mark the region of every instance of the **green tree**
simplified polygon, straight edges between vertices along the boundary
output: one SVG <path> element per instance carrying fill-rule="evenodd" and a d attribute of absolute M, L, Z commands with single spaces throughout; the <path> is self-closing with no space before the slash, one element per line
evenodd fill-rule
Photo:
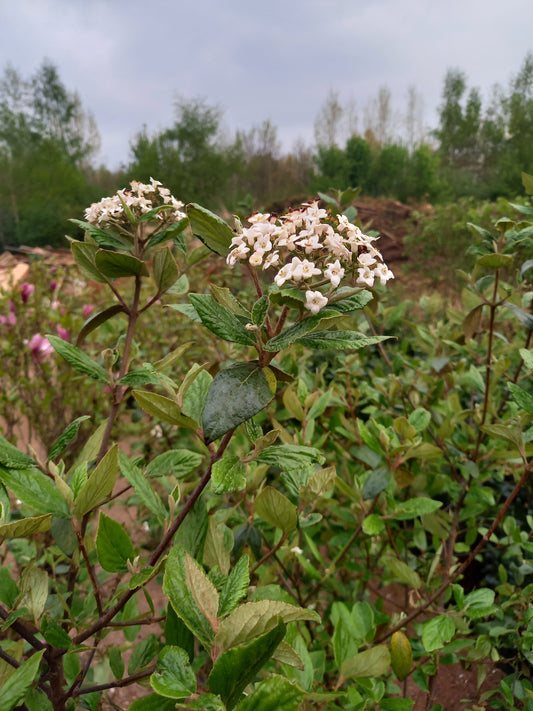
<path fill-rule="evenodd" d="M 367 140 L 357 135 L 353 135 L 346 143 L 346 154 L 348 185 L 360 186 L 363 190 L 367 190 L 369 186 L 369 181 L 371 173 L 373 160 L 372 150 L 370 145 Z"/>

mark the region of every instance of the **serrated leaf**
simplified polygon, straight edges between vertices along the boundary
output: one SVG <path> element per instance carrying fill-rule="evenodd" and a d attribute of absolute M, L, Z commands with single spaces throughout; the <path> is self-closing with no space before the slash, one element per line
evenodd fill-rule
<path fill-rule="evenodd" d="M 249 559 L 247 555 L 242 555 L 231 570 L 225 583 L 220 593 L 218 616 L 221 618 L 231 613 L 236 607 L 238 603 L 246 594 L 250 579 L 249 574 Z"/>
<path fill-rule="evenodd" d="M 210 516 L 203 551 L 202 562 L 210 568 L 217 567 L 223 575 L 228 575 L 230 567 L 230 550 L 233 545 L 234 539 L 232 531 L 223 523 L 219 523 L 214 516 Z"/>
<path fill-rule="evenodd" d="M 221 697 L 229 711 L 235 707 L 241 697 L 244 690 L 249 683 L 254 680 L 255 676 L 272 656 L 276 648 L 285 635 L 286 626 L 281 619 L 272 630 L 258 637 L 247 644 L 227 650 L 218 657 L 209 676 L 208 681 L 210 690 Z"/>
<path fill-rule="evenodd" d="M 133 674 L 137 671 L 148 665 L 158 652 L 160 647 L 160 644 L 157 638 L 154 634 L 150 634 L 144 639 L 143 639 L 134 646 L 128 665 L 128 674 Z"/>
<path fill-rule="evenodd" d="M 51 335 L 47 335 L 48 340 L 56 352 L 68 363 L 76 370 L 88 376 L 93 379 L 106 384 L 109 382 L 109 375 L 105 368 L 92 360 L 88 355 L 75 346 L 56 336 Z"/>
<path fill-rule="evenodd" d="M 35 468 L 27 469 L 13 469 L 9 470 L 0 465 L 0 481 L 20 500 L 39 513 L 46 514 L 51 513 L 59 517 L 68 517 L 71 513 L 62 495 L 51 479 Z"/>
<path fill-rule="evenodd" d="M 215 633 L 218 628 L 218 617 L 219 595 L 215 587 L 198 563 L 186 552 L 184 566 L 187 586 L 191 593 L 198 609 L 210 624 Z"/>
<path fill-rule="evenodd" d="M 183 449 L 177 449 L 175 450 L 170 450 L 160 455 L 151 461 L 146 468 L 146 476 L 151 477 L 155 477 L 172 475 L 179 479 L 184 477 L 193 472 L 199 467 L 203 459 L 203 455 L 198 453 Z"/>
<path fill-rule="evenodd" d="M 124 306 L 120 304 L 115 304 L 91 316 L 86 320 L 81 329 L 76 340 L 76 346 L 80 346 L 87 336 L 87 335 L 114 316 L 120 313 L 126 313 Z"/>
<path fill-rule="evenodd" d="M 397 520 L 405 520 L 432 513 L 441 507 L 443 502 L 424 497 L 416 497 L 405 501 L 398 504 L 394 512 L 394 518 Z"/>
<path fill-rule="evenodd" d="M 234 234 L 230 227 L 219 217 L 210 211 L 195 203 L 189 203 L 186 208 L 192 232 L 197 237 L 212 251 L 224 257 L 228 255 Z"/>
<path fill-rule="evenodd" d="M 143 410 L 149 414 L 169 424 L 180 427 L 196 431 L 198 424 L 192 419 L 183 415 L 179 406 L 174 400 L 158 394 L 146 391 L 133 390 L 132 393 L 135 399 Z"/>
<path fill-rule="evenodd" d="M 240 363 L 218 372 L 212 383 L 207 396 L 203 413 L 203 426 L 204 436 L 207 441 L 212 441 L 229 431 L 265 408 L 272 399 L 275 392 L 271 387 L 268 376 L 269 368 L 262 369 L 255 363 Z"/>
<path fill-rule="evenodd" d="M 239 490 L 246 487 L 245 467 L 238 456 L 227 456 L 216 462 L 212 468 L 211 487 L 214 493 L 219 494 Z"/>
<path fill-rule="evenodd" d="M 113 572 L 128 571 L 127 560 L 133 561 L 134 557 L 134 552 L 133 545 L 130 538 L 123 525 L 115 521 L 111 518 L 100 512 L 98 531 L 96 539 L 96 548 L 99 562 L 103 569 L 109 572 Z"/>
<path fill-rule="evenodd" d="M 107 279 L 100 273 L 95 264 L 95 255 L 99 248 L 97 245 L 87 243 L 74 240 L 71 244 L 71 250 L 75 261 L 80 270 L 85 277 L 97 283 L 107 283 Z"/>
<path fill-rule="evenodd" d="M 185 563 L 187 554 L 184 549 L 175 546 L 171 551 L 166 563 L 163 585 L 163 591 L 169 598 L 173 608 L 177 615 L 208 650 L 211 648 L 214 636 L 212 627 L 204 615 L 200 612 L 193 595 L 186 582 L 186 574 Z"/>
<path fill-rule="evenodd" d="M 269 307 L 269 300 L 267 296 L 263 295 L 254 303 L 252 310 L 252 322 L 258 326 L 262 326 L 265 320 Z"/>
<path fill-rule="evenodd" d="M 2 436 L 0 436 L 0 464 L 2 464 L 9 469 L 26 469 L 35 466 L 36 462 L 28 455 L 21 451 Z"/>
<path fill-rule="evenodd" d="M 37 533 L 50 530 L 52 519 L 52 513 L 41 515 L 42 516 L 25 518 L 17 521 L 0 525 L 0 543 L 7 539 L 29 537 Z"/>
<path fill-rule="evenodd" d="M 82 422 L 90 418 L 90 416 L 81 416 L 77 418 L 71 423 L 67 427 L 63 432 L 56 440 L 53 444 L 48 454 L 47 461 L 53 460 L 54 459 L 61 454 L 76 435 Z"/>
<path fill-rule="evenodd" d="M 140 499 L 149 510 L 161 519 L 166 518 L 167 512 L 158 494 L 154 491 L 141 470 L 131 462 L 132 461 L 119 450 L 119 467 L 122 474 L 133 487 Z"/>
<path fill-rule="evenodd" d="M 3 684 L 0 705 L 1 711 L 12 711 L 24 698 L 27 691 L 31 686 L 37 674 L 44 650 L 41 650 L 33 655 L 16 669 Z"/>
<path fill-rule="evenodd" d="M 28 567 L 22 573 L 19 582 L 20 595 L 16 602 L 16 608 L 27 608 L 37 627 L 43 613 L 48 596 L 48 575 L 46 571 L 40 568 L 32 567 Z"/>
<path fill-rule="evenodd" d="M 514 446 L 515 445 L 520 451 L 523 445 L 522 432 L 516 427 L 497 424 L 493 425 L 483 425 L 480 429 L 485 433 L 493 437 L 511 442 Z"/>
<path fill-rule="evenodd" d="M 354 656 L 344 661 L 341 667 L 340 673 L 344 679 L 355 678 L 374 678 L 387 673 L 390 665 L 390 653 L 387 645 L 377 645 Z"/>
<path fill-rule="evenodd" d="M 135 276 L 148 276 L 148 270 L 144 262 L 131 254 L 126 254 L 122 252 L 99 249 L 95 255 L 95 264 L 100 273 L 109 279 L 113 280 L 119 278 Z"/>
<path fill-rule="evenodd" d="M 285 533 L 289 533 L 297 528 L 298 516 L 298 512 L 296 506 L 290 502 L 288 498 L 272 486 L 266 486 L 256 498 L 254 508 L 255 514 L 268 523 L 280 529 Z"/>
<path fill-rule="evenodd" d="M 316 612 L 295 606 L 285 602 L 269 600 L 259 600 L 261 601 L 245 603 L 236 608 L 229 616 L 222 620 L 216 638 L 216 642 L 222 651 L 238 645 L 245 644 L 256 637 L 266 633 L 275 627 L 278 622 L 276 618 L 281 617 L 286 624 L 293 621 L 303 621 L 308 620 L 320 622 L 320 618 Z"/>
<path fill-rule="evenodd" d="M 328 309 L 324 309 L 318 314 L 309 316 L 288 327 L 278 335 L 269 340 L 264 346 L 265 350 L 272 352 L 280 351 L 300 339 L 319 325 L 321 319 L 337 315 L 338 312 Z"/>
<path fill-rule="evenodd" d="M 176 646 L 165 646 L 158 655 L 157 671 L 152 674 L 150 678 L 150 683 L 155 692 L 164 697 L 176 699 L 186 698 L 196 693 L 197 684 L 196 681 L 196 675 L 190 665 L 187 652 L 181 648 Z"/>
<path fill-rule="evenodd" d="M 521 387 L 514 383 L 510 382 L 509 381 L 508 386 L 509 390 L 513 399 L 518 405 L 521 408 L 530 414 L 533 414 L 533 395 Z"/>
<path fill-rule="evenodd" d="M 224 340 L 245 345 L 254 345 L 256 341 L 252 333 L 246 329 L 245 324 L 233 313 L 227 308 L 219 304 L 214 297 L 208 294 L 189 294 L 189 298 L 203 324 L 213 333 Z"/>
<path fill-rule="evenodd" d="M 118 473 L 118 446 L 114 445 L 104 456 L 82 487 L 76 499 L 74 509 L 74 514 L 79 518 L 95 508 L 112 492 Z"/>

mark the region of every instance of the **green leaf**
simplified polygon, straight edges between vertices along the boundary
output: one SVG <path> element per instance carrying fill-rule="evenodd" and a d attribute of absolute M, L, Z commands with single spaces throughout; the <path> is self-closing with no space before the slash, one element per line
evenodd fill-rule
<path fill-rule="evenodd" d="M 178 478 L 182 478 L 197 470 L 203 459 L 203 455 L 184 449 L 175 449 L 166 452 L 153 459 L 146 468 L 146 477 L 154 477 L 167 476 L 171 474 Z"/>
<path fill-rule="evenodd" d="M 170 248 L 166 247 L 157 251 L 154 255 L 153 260 L 153 276 L 158 292 L 162 293 L 166 291 L 175 284 L 179 277 L 179 271 L 178 266 Z"/>
<path fill-rule="evenodd" d="M 252 310 L 252 322 L 258 326 L 262 326 L 265 320 L 269 307 L 269 300 L 267 296 L 263 295 L 254 303 Z"/>
<path fill-rule="evenodd" d="M 24 701 L 28 711 L 54 711 L 52 704 L 43 690 L 32 687 L 30 687 L 26 693 Z"/>
<path fill-rule="evenodd" d="M 0 600 L 8 609 L 12 608 L 19 593 L 18 586 L 11 576 L 9 569 L 3 566 L 0 569 Z"/>
<path fill-rule="evenodd" d="M 521 387 L 514 383 L 508 382 L 508 387 L 513 399 L 518 405 L 521 408 L 530 414 L 533 414 L 533 395 Z"/>
<path fill-rule="evenodd" d="M 201 370 L 188 387 L 183 397 L 183 412 L 197 422 L 201 422 L 206 399 L 210 386 L 214 378 L 205 370 Z"/>
<path fill-rule="evenodd" d="M 385 336 L 365 336 L 356 332 L 348 331 L 317 331 L 297 339 L 297 342 L 302 344 L 309 348 L 321 350 L 340 349 L 349 349 L 353 350 L 368 346 L 374 345 L 389 339 L 391 337 Z"/>
<path fill-rule="evenodd" d="M 115 251 L 100 249 L 95 253 L 95 264 L 100 273 L 109 279 L 113 280 L 118 278 L 136 276 L 148 276 L 148 270 L 144 262 L 133 255 Z"/>
<path fill-rule="evenodd" d="M 122 474 L 133 487 L 139 498 L 149 510 L 161 519 L 166 517 L 167 511 L 158 494 L 154 491 L 141 470 L 131 462 L 132 461 L 119 450 L 119 467 Z"/>
<path fill-rule="evenodd" d="M 46 335 L 49 341 L 56 352 L 68 363 L 76 370 L 88 376 L 93 379 L 106 384 L 109 382 L 109 375 L 105 368 L 92 360 L 92 359 L 77 347 L 56 336 L 50 335 Z"/>
<path fill-rule="evenodd" d="M 226 341 L 239 343 L 245 345 L 255 345 L 255 338 L 251 332 L 247 330 L 244 323 L 234 314 L 228 309 L 217 302 L 214 297 L 208 294 L 189 294 L 189 298 L 203 324 L 214 334 Z"/>
<path fill-rule="evenodd" d="M 2 464 L 9 469 L 26 469 L 35 466 L 36 462 L 29 456 L 25 453 L 21 452 L 17 447 L 12 444 L 6 439 L 0 435 L 0 464 Z"/>
<path fill-rule="evenodd" d="M 100 512 L 98 531 L 96 539 L 96 548 L 99 562 L 103 569 L 110 572 L 128 571 L 127 560 L 133 561 L 135 556 L 132 542 L 123 525 L 115 521 L 111 518 Z"/>
<path fill-rule="evenodd" d="M 440 615 L 423 624 L 422 640 L 425 650 L 429 653 L 441 648 L 454 637 L 455 629 L 455 624 L 452 618 L 445 615 Z"/>
<path fill-rule="evenodd" d="M 85 277 L 97 283 L 107 283 L 107 279 L 101 275 L 95 264 L 95 255 L 99 248 L 97 245 L 78 241 L 71 242 L 71 250 L 75 261 L 80 270 Z"/>
<path fill-rule="evenodd" d="M 492 437 L 505 440 L 510 442 L 517 447 L 520 451 L 523 445 L 522 432 L 516 427 L 496 424 L 494 425 L 484 425 L 480 427 L 482 431 Z"/>
<path fill-rule="evenodd" d="M 278 335 L 268 341 L 264 346 L 265 350 L 272 352 L 276 352 L 286 348 L 304 336 L 317 327 L 320 322 L 323 318 L 329 317 L 337 315 L 337 312 L 330 309 L 324 309 L 318 314 L 309 316 L 288 327 Z"/>
<path fill-rule="evenodd" d="M 476 263 L 479 266 L 492 269 L 497 269 L 512 266 L 513 262 L 513 258 L 511 255 L 495 253 L 493 254 L 487 254 L 477 258 Z"/>
<path fill-rule="evenodd" d="M 176 704 L 175 700 L 161 697 L 160 695 L 154 693 L 140 698 L 132 703 L 129 707 L 128 711 L 176 711 Z"/>
<path fill-rule="evenodd" d="M 212 383 L 207 396 L 203 413 L 203 431 L 207 442 L 212 441 L 229 431 L 265 408 L 272 399 L 275 392 L 275 378 L 269 368 L 261 368 L 255 363 L 240 363 L 218 372 Z"/>
<path fill-rule="evenodd" d="M 50 513 L 41 516 L 26 518 L 10 523 L 0 525 L 0 543 L 7 539 L 17 538 L 30 537 L 34 534 L 46 531 L 50 529 L 52 520 L 52 514 Z"/>
<path fill-rule="evenodd" d="M 187 583 L 186 562 L 188 555 L 184 549 L 174 546 L 171 551 L 166 563 L 163 585 L 163 591 L 169 598 L 173 608 L 176 613 L 208 651 L 211 647 L 214 636 L 211 625 L 205 616 L 199 609 L 194 596 Z"/>
<path fill-rule="evenodd" d="M 158 652 L 160 647 L 160 644 L 157 638 L 154 634 L 149 634 L 147 637 L 139 642 L 134 646 L 133 651 L 128 664 L 128 674 L 133 674 L 149 664 Z"/>
<path fill-rule="evenodd" d="M 297 686 L 286 679 L 276 675 L 274 675 L 260 683 L 252 694 L 241 701 L 238 705 L 236 711 L 297 711 L 300 703 L 306 695 L 304 691 Z"/>
<path fill-rule="evenodd" d="M 431 413 L 423 408 L 417 408 L 409 415 L 408 422 L 414 427 L 417 432 L 421 432 L 425 430 L 429 425 L 431 421 Z"/>
<path fill-rule="evenodd" d="M 239 490 L 245 488 L 246 484 L 245 467 L 238 456 L 227 456 L 218 461 L 213 465 L 212 470 L 211 487 L 214 493 L 219 494 Z"/>
<path fill-rule="evenodd" d="M 186 698 L 196 693 L 197 684 L 196 681 L 196 675 L 189 663 L 187 652 L 181 648 L 176 646 L 165 646 L 158 655 L 157 671 L 152 674 L 150 678 L 150 683 L 153 689 L 162 696 L 175 699 Z"/>
<path fill-rule="evenodd" d="M 8 470 L 0 465 L 0 480 L 19 500 L 39 513 L 46 514 L 51 513 L 59 517 L 68 517 L 70 513 L 68 506 L 60 492 L 51 479 L 35 468 L 27 469 L 16 469 Z"/>
<path fill-rule="evenodd" d="M 298 512 L 296 506 L 290 502 L 288 498 L 272 486 L 266 486 L 255 499 L 254 513 L 267 522 L 276 527 L 281 529 L 284 533 L 289 533 L 297 528 L 298 516 Z"/>
<path fill-rule="evenodd" d="M 382 518 L 379 514 L 370 514 L 363 520 L 362 527 L 365 534 L 371 536 L 379 535 L 385 528 L 385 523 Z"/>
<path fill-rule="evenodd" d="M 510 302 L 505 301 L 504 305 L 515 314 L 521 323 L 529 330 L 533 330 L 533 315 L 525 311 L 516 305 Z"/>
<path fill-rule="evenodd" d="M 69 635 L 57 621 L 47 616 L 43 616 L 41 623 L 41 631 L 47 643 L 56 648 L 57 649 L 67 649 L 71 646 L 72 641 Z"/>
<path fill-rule="evenodd" d="M 128 236 L 122 236 L 120 238 L 110 234 L 90 223 L 71 218 L 69 221 L 77 225 L 82 229 L 86 231 L 94 241 L 101 245 L 115 248 L 121 250 L 126 249 L 131 250 L 133 246 L 133 239 Z"/>
<path fill-rule="evenodd" d="M 526 349 L 520 349 L 519 353 L 524 362 L 524 364 L 528 370 L 533 370 L 533 351 Z"/>
<path fill-rule="evenodd" d="M 309 410 L 307 414 L 307 421 L 315 419 L 322 415 L 328 406 L 332 394 L 332 390 L 326 390 L 313 404 Z"/>
<path fill-rule="evenodd" d="M 418 573 L 402 561 L 396 558 L 387 558 L 387 563 L 394 577 L 398 578 L 402 582 L 415 589 L 420 589 L 422 582 Z"/>
<path fill-rule="evenodd" d="M 246 594 L 250 579 L 249 574 L 249 559 L 247 555 L 242 555 L 231 570 L 225 583 L 220 593 L 218 616 L 221 618 L 231 613 L 236 608 L 238 603 Z"/>
<path fill-rule="evenodd" d="M 226 257 L 230 251 L 230 247 L 234 234 L 230 227 L 219 217 L 205 208 L 195 203 L 190 203 L 186 208 L 192 232 L 197 237 L 212 251 L 222 256 Z"/>
<path fill-rule="evenodd" d="M 251 315 L 249 311 L 243 306 L 228 287 L 222 287 L 215 284 L 211 283 L 209 287 L 213 296 L 219 304 L 226 308 L 234 314 L 242 316 L 249 320 Z"/>
<path fill-rule="evenodd" d="M 120 313 L 126 313 L 124 306 L 120 304 L 115 304 L 91 316 L 86 320 L 81 329 L 76 340 L 76 346 L 80 346 L 87 336 L 87 335 L 114 316 Z"/>
<path fill-rule="evenodd" d="M 118 473 L 118 446 L 114 445 L 104 456 L 82 487 L 76 499 L 74 509 L 74 514 L 79 518 L 95 508 L 112 492 Z"/>
<path fill-rule="evenodd" d="M 367 290 L 359 290 L 355 293 L 351 293 L 352 289 L 347 288 L 345 289 L 338 290 L 328 303 L 328 309 L 333 309 L 342 313 L 349 313 L 353 311 L 362 309 L 374 298 L 371 292 Z"/>
<path fill-rule="evenodd" d="M 27 691 L 32 684 L 37 674 L 44 651 L 43 649 L 33 655 L 13 672 L 3 684 L 0 702 L 0 711 L 10 711 L 22 701 Z"/>
<path fill-rule="evenodd" d="M 416 497 L 400 503 L 398 505 L 394 512 L 394 518 L 397 520 L 405 520 L 432 513 L 442 506 L 443 502 L 424 497 Z"/>
<path fill-rule="evenodd" d="M 495 598 L 495 591 L 488 588 L 479 588 L 466 595 L 464 602 L 464 606 L 466 614 L 469 618 L 474 619 L 485 618 L 495 611 L 493 607 Z"/>
<path fill-rule="evenodd" d="M 139 406 L 147 413 L 169 424 L 195 431 L 198 427 L 198 423 L 182 414 L 179 406 L 174 400 L 158 394 L 146 391 L 133 390 L 132 393 Z"/>
<path fill-rule="evenodd" d="M 365 481 L 362 492 L 362 496 L 364 500 L 371 499 L 376 496 L 387 487 L 392 480 L 392 471 L 387 467 L 383 466 L 372 471 Z"/>
<path fill-rule="evenodd" d="M 426 460 L 441 458 L 443 454 L 441 448 L 428 442 L 424 442 L 411 447 L 404 454 L 406 460 L 412 458 Z"/>
<path fill-rule="evenodd" d="M 82 422 L 90 418 L 90 416 L 80 416 L 70 423 L 60 436 L 56 440 L 53 444 L 48 454 L 47 461 L 53 460 L 63 452 L 70 442 L 76 435 Z"/>
<path fill-rule="evenodd" d="M 215 639 L 220 649 L 224 650 L 247 643 L 251 640 L 272 630 L 278 623 L 277 617 L 281 617 L 286 624 L 293 621 L 303 621 L 308 620 L 320 622 L 320 618 L 316 612 L 295 606 L 285 602 L 272 600 L 261 600 L 256 602 L 249 602 L 239 606 L 227 617 L 220 622 L 220 627 Z"/>
<path fill-rule="evenodd" d="M 230 568 L 230 551 L 234 544 L 234 536 L 232 531 L 223 523 L 219 523 L 214 516 L 209 516 L 208 527 L 203 549 L 202 562 L 210 568 L 217 567 L 224 576 L 228 575 Z"/>
<path fill-rule="evenodd" d="M 113 646 L 109 648 L 108 656 L 110 668 L 115 678 L 119 680 L 123 677 L 125 669 L 124 663 L 119 647 Z"/>
<path fill-rule="evenodd" d="M 218 657 L 209 676 L 208 681 L 210 690 L 221 697 L 229 711 L 235 707 L 247 685 L 252 682 L 259 671 L 272 656 L 275 650 L 285 635 L 286 627 L 283 621 L 279 620 L 278 624 L 270 631 L 245 645 L 229 649 Z"/>
<path fill-rule="evenodd" d="M 198 609 L 207 620 L 214 631 L 218 626 L 218 618 L 219 596 L 218 592 L 199 564 L 186 552 L 185 559 L 185 564 L 186 584 L 192 595 Z"/>
<path fill-rule="evenodd" d="M 387 673 L 390 665 L 390 654 L 388 646 L 384 645 L 377 645 L 354 656 L 344 661 L 340 670 L 341 675 L 344 679 L 353 678 L 374 678 Z"/>
<path fill-rule="evenodd" d="M 46 571 L 40 568 L 30 567 L 23 570 L 19 581 L 20 595 L 16 603 L 17 608 L 27 608 L 37 627 L 43 613 L 48 596 L 48 575 Z"/>

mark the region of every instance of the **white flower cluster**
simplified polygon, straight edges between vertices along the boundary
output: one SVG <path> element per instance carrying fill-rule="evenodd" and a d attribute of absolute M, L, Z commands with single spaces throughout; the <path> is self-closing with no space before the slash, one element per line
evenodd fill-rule
<path fill-rule="evenodd" d="M 176 223 L 187 216 L 181 210 L 183 203 L 172 196 L 169 189 L 164 187 L 161 182 L 150 178 L 150 183 L 146 184 L 136 181 L 130 183 L 130 189 L 119 190 L 113 197 L 105 197 L 85 210 L 85 217 L 86 221 L 97 226 L 114 225 L 120 224 L 129 225 L 124 208 L 124 204 L 129 208 L 135 217 L 139 218 L 156 208 L 163 206 L 169 206 L 154 215 L 154 221 L 165 221 L 169 223 Z"/>
<path fill-rule="evenodd" d="M 383 284 L 395 276 L 383 261 L 382 254 L 371 244 L 377 238 L 365 234 L 355 225 L 349 222 L 346 216 L 338 213 L 333 222 L 325 209 L 321 209 L 316 202 L 304 203 L 300 209 L 292 210 L 280 218 L 267 214 L 257 213 L 248 218 L 250 225 L 232 239 L 232 248 L 226 261 L 232 268 L 237 261 L 246 261 L 253 267 L 261 266 L 264 271 L 272 267 L 278 269 L 273 281 L 280 287 L 287 282 L 306 289 L 306 308 L 316 315 L 328 302 L 328 297 L 339 285 L 345 274 L 352 275 L 356 285 L 372 287 L 378 280 Z M 317 287 L 327 287 L 326 296 Z"/>

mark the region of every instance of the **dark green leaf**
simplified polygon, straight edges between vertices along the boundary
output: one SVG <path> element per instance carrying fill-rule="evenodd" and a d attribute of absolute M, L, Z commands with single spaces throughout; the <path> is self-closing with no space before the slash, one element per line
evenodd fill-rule
<path fill-rule="evenodd" d="M 328 309 L 333 309 L 342 313 L 349 313 L 353 311 L 362 309 L 374 298 L 371 292 L 367 290 L 358 291 L 357 293 L 349 295 L 352 289 L 338 290 L 328 304 Z"/>
<path fill-rule="evenodd" d="M 91 316 L 86 320 L 81 329 L 76 341 L 76 346 L 80 346 L 87 336 L 87 335 L 114 316 L 120 313 L 126 313 L 124 306 L 120 304 L 115 304 Z"/>
<path fill-rule="evenodd" d="M 26 469 L 35 466 L 36 462 L 29 456 L 21 451 L 2 436 L 0 436 L 0 464 L 2 464 L 9 469 Z"/>
<path fill-rule="evenodd" d="M 391 337 L 383 336 L 365 336 L 356 332 L 348 331 L 317 331 L 297 339 L 297 342 L 302 344 L 307 347 L 321 350 L 338 349 L 356 349 L 377 344 L 386 340 Z"/>
<path fill-rule="evenodd" d="M 107 278 L 113 280 L 118 278 L 134 276 L 148 276 L 148 270 L 144 262 L 130 254 L 126 254 L 119 252 L 100 249 L 95 255 L 95 264 L 97 269 Z"/>
<path fill-rule="evenodd" d="M 197 237 L 212 251 L 224 257 L 228 255 L 234 234 L 230 227 L 219 217 L 205 208 L 195 203 L 191 203 L 186 207 L 192 233 Z"/>
<path fill-rule="evenodd" d="M 12 578 L 9 569 L 3 566 L 0 569 L 0 600 L 8 609 L 12 608 L 19 593 L 18 587 L 16 583 Z"/>
<path fill-rule="evenodd" d="M 74 259 L 80 270 L 85 277 L 97 283 L 107 283 L 107 279 L 100 273 L 95 264 L 95 257 L 96 253 L 99 249 L 97 245 L 85 242 L 73 241 L 71 244 L 71 248 Z"/>
<path fill-rule="evenodd" d="M 41 631 L 47 643 L 58 649 L 68 649 L 72 643 L 72 641 L 68 634 L 57 621 L 47 616 L 44 616 L 41 621 Z"/>
<path fill-rule="evenodd" d="M 260 670 L 272 656 L 275 650 L 285 635 L 286 627 L 285 623 L 280 619 L 277 625 L 270 631 L 245 645 L 228 650 L 218 657 L 209 676 L 208 683 L 211 691 L 220 695 L 229 711 L 235 707 L 239 700 L 245 687 L 252 681 Z"/>
<path fill-rule="evenodd" d="M 53 460 L 63 452 L 67 446 L 76 435 L 82 422 L 91 418 L 88 416 L 80 416 L 67 426 L 67 427 L 53 444 L 48 454 L 47 461 Z"/>
<path fill-rule="evenodd" d="M 171 287 L 175 284 L 179 276 L 179 271 L 178 266 L 170 248 L 166 247 L 157 251 L 153 258 L 153 277 L 157 288 L 160 293 L 166 292 Z"/>
<path fill-rule="evenodd" d="M 260 683 L 252 694 L 241 701 L 237 707 L 237 711 L 297 711 L 300 703 L 305 698 L 305 692 L 298 687 L 282 677 L 274 675 Z"/>
<path fill-rule="evenodd" d="M 247 555 L 242 555 L 231 570 L 225 583 L 220 593 L 218 614 L 221 618 L 231 613 L 236 607 L 238 603 L 246 594 L 250 579 L 249 574 L 249 559 Z"/>
<path fill-rule="evenodd" d="M 123 677 L 125 668 L 121 653 L 119 647 L 113 646 L 109 648 L 109 664 L 112 672 L 115 678 L 120 680 Z"/>
<path fill-rule="evenodd" d="M 258 326 L 262 326 L 265 320 L 268 311 L 269 305 L 269 300 L 267 296 L 263 295 L 257 300 L 253 306 L 252 311 L 252 320 L 254 324 Z"/>
<path fill-rule="evenodd" d="M 275 393 L 275 377 L 268 368 L 261 368 L 255 363 L 240 363 L 218 372 L 212 383 L 207 396 L 203 413 L 203 424 L 204 436 L 211 442 L 259 412 L 271 401 Z"/>
<path fill-rule="evenodd" d="M 514 383 L 508 382 L 508 387 L 513 399 L 518 405 L 521 408 L 530 414 L 533 414 L 533 395 L 521 387 Z"/>
<path fill-rule="evenodd" d="M 160 644 L 157 638 L 154 634 L 149 634 L 147 637 L 134 646 L 133 651 L 128 664 L 128 674 L 133 674 L 144 667 L 149 664 L 158 652 L 160 647 Z"/>
<path fill-rule="evenodd" d="M 130 250 L 133 248 L 133 239 L 125 236 L 121 239 L 110 234 L 90 223 L 71 218 L 69 221 L 77 225 L 87 232 L 94 241 L 101 245 L 115 248 L 121 250 L 125 249 Z"/>
<path fill-rule="evenodd" d="M 228 309 L 217 302 L 214 297 L 208 294 L 189 294 L 189 298 L 204 325 L 213 333 L 226 341 L 239 343 L 245 345 L 255 345 L 255 339 L 252 333 L 245 328 L 245 324 L 234 314 Z"/>
<path fill-rule="evenodd" d="M 123 525 L 115 521 L 101 512 L 100 513 L 98 531 L 96 539 L 96 548 L 99 562 L 103 569 L 109 572 L 127 571 L 127 560 L 133 561 L 134 557 L 134 552 L 133 545 L 130 538 Z"/>
<path fill-rule="evenodd" d="M 176 701 L 172 699 L 166 698 L 154 693 L 140 698 L 132 703 L 129 707 L 128 711 L 176 711 Z"/>
<path fill-rule="evenodd" d="M 371 472 L 367 479 L 365 481 L 362 492 L 362 496 L 364 500 L 371 499 L 376 496 L 388 486 L 392 479 L 392 471 L 387 467 L 383 466 Z"/>
<path fill-rule="evenodd" d="M 250 313 L 240 302 L 234 295 L 232 291 L 227 287 L 222 287 L 215 284 L 211 283 L 209 287 L 213 296 L 219 304 L 226 308 L 234 314 L 242 316 L 249 320 L 251 315 Z"/>
<path fill-rule="evenodd" d="M 337 315 L 337 312 L 330 309 L 324 309 L 318 314 L 309 316 L 297 322 L 283 331 L 278 335 L 268 341 L 265 345 L 265 350 L 273 352 L 279 351 L 286 348 L 317 327 L 320 321 L 324 318 Z"/>
<path fill-rule="evenodd" d="M 47 335 L 48 339 L 56 352 L 75 369 L 80 372 L 87 375 L 93 379 L 106 384 L 109 382 L 109 375 L 105 368 L 92 360 L 88 355 L 75 346 L 56 336 L 51 335 Z"/>
<path fill-rule="evenodd" d="M 153 459 L 146 468 L 146 475 L 149 477 L 155 477 L 172 475 L 178 478 L 182 478 L 197 470 L 203 459 L 203 455 L 198 453 L 183 449 L 177 449 L 175 450 L 170 450 Z"/>

